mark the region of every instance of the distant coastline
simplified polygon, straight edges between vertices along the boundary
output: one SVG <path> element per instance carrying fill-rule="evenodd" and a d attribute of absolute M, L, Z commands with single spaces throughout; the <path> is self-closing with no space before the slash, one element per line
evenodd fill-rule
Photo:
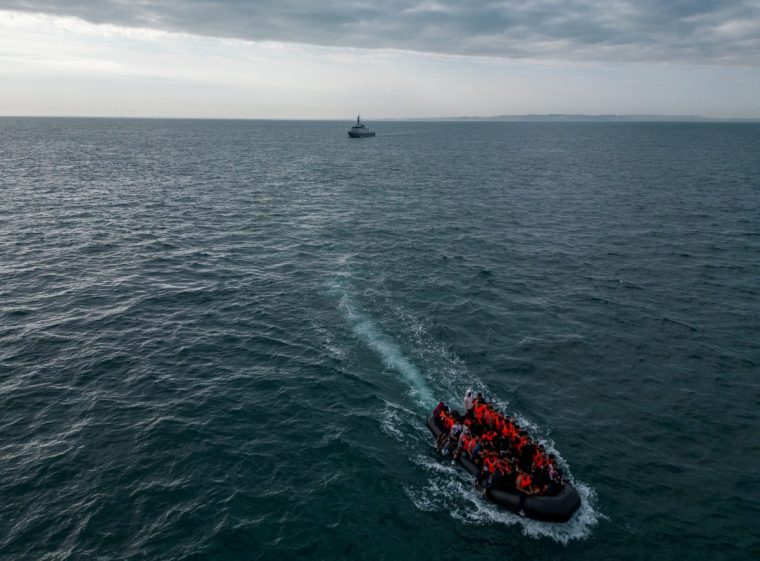
<path fill-rule="evenodd" d="M 716 118 L 693 115 L 661 115 L 639 114 L 629 115 L 607 114 L 590 115 L 586 114 L 526 114 L 522 115 L 467 116 L 431 118 L 385 119 L 384 120 L 444 121 L 498 121 L 521 122 L 740 122 L 755 123 L 760 122 L 760 118 Z"/>

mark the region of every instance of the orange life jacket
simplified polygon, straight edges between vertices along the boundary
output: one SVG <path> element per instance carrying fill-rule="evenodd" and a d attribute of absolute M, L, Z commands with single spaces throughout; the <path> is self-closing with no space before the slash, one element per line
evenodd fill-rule
<path fill-rule="evenodd" d="M 535 465 L 539 468 L 543 467 L 546 463 L 547 459 L 545 455 L 542 454 L 540 450 L 536 450 L 536 452 L 534 455 L 533 460 Z"/>
<path fill-rule="evenodd" d="M 471 455 L 477 443 L 476 439 L 472 438 L 469 442 L 466 451 L 467 449 L 468 454 Z"/>

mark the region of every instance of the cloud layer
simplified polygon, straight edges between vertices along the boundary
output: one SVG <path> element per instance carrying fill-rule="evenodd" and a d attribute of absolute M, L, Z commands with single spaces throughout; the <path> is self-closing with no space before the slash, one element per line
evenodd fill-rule
<path fill-rule="evenodd" d="M 201 35 L 259 41 L 278 41 L 342 47 L 395 49 L 456 55 L 538 59 L 624 61 L 656 61 L 760 66 L 760 2 L 753 0 L 502 0 L 159 0 L 0 0 L 0 8 L 77 17 L 90 22 L 156 29 Z"/>

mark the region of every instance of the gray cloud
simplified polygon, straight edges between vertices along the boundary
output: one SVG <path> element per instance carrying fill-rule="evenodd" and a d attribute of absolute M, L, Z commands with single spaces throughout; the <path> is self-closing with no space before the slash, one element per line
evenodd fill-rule
<path fill-rule="evenodd" d="M 447 54 L 526 58 L 554 58 L 574 60 L 661 61 L 760 66 L 760 3 L 756 0 L 565 0 L 459 0 L 56 0 L 0 0 L 0 8 L 79 17 L 90 22 L 144 27 L 218 37 L 293 42 L 329 46 L 397 49 Z"/>

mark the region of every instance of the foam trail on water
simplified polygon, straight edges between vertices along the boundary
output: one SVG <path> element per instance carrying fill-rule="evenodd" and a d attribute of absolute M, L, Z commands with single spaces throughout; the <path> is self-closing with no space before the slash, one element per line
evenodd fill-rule
<path fill-rule="evenodd" d="M 410 387 L 410 392 L 413 398 L 423 407 L 430 409 L 436 403 L 431 389 L 418 368 L 404 356 L 401 347 L 382 331 L 371 318 L 364 313 L 353 303 L 348 295 L 344 294 L 341 298 L 339 305 L 355 334 L 363 340 L 371 349 L 377 353 L 385 365 L 401 374 Z"/>
<path fill-rule="evenodd" d="M 419 455 L 420 445 L 431 442 L 418 414 L 398 404 L 386 401 L 384 409 L 378 412 L 383 433 L 399 442 L 406 442 L 415 453 L 410 459 L 431 474 L 426 486 L 405 486 L 405 493 L 417 508 L 424 511 L 444 511 L 463 523 L 476 525 L 489 524 L 518 525 L 525 536 L 533 538 L 548 538 L 562 544 L 588 538 L 597 524 L 606 517 L 596 508 L 597 498 L 594 488 L 574 478 L 567 463 L 555 448 L 552 440 L 542 434 L 541 428 L 517 412 L 513 412 L 522 426 L 530 429 L 550 452 L 554 452 L 581 496 L 582 506 L 569 522 L 560 524 L 542 522 L 520 517 L 484 499 L 474 490 L 471 477 L 464 471 L 427 455 Z M 330 291 L 339 301 L 338 307 L 354 334 L 379 355 L 385 365 L 401 374 L 410 387 L 410 392 L 417 402 L 429 411 L 435 403 L 433 392 L 418 367 L 404 355 L 401 345 L 384 333 L 381 328 L 352 298 L 350 288 L 350 272 L 343 271 L 338 275 L 338 279 L 328 285 Z M 488 386 L 467 370 L 466 365 L 443 344 L 430 334 L 425 323 L 397 305 L 392 311 L 406 328 L 395 334 L 403 343 L 414 360 L 425 365 L 427 370 L 436 373 L 436 384 L 438 391 L 459 405 L 459 397 L 469 387 L 491 396 Z M 494 397 L 494 402 L 501 410 L 509 410 L 509 400 Z"/>

